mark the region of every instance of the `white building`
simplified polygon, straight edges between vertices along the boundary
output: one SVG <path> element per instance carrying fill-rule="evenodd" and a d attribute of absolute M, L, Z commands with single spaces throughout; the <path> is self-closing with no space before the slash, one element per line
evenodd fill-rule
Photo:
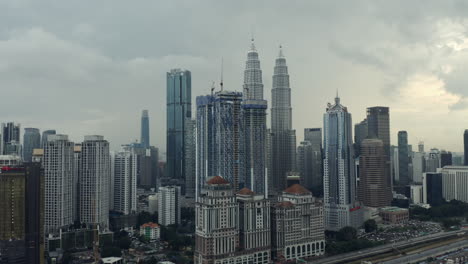
<path fill-rule="evenodd" d="M 114 169 L 113 202 L 114 210 L 122 213 L 126 215 L 137 212 L 137 154 L 131 149 L 123 149 L 122 151 L 115 153 L 113 165 Z"/>
<path fill-rule="evenodd" d="M 158 195 L 156 194 L 152 195 L 149 195 L 148 198 L 148 211 L 152 214 L 153 214 L 158 211 Z"/>
<path fill-rule="evenodd" d="M 410 194 L 411 200 L 413 204 L 420 204 L 424 203 L 423 188 L 423 186 L 421 185 L 410 185 Z"/>
<path fill-rule="evenodd" d="M 457 200 L 465 202 L 468 202 L 468 166 L 446 166 L 441 170 L 442 174 L 442 194 L 443 198 L 447 201 L 453 200 Z"/>
<path fill-rule="evenodd" d="M 140 235 L 145 236 L 147 239 L 152 240 L 160 239 L 160 227 L 158 224 L 151 222 L 147 223 L 146 223 L 140 226 Z"/>
<path fill-rule="evenodd" d="M 43 163 L 45 179 L 45 214 L 44 218 L 46 234 L 54 233 L 58 233 L 60 228 L 63 228 L 73 224 L 73 211 L 76 205 L 73 202 L 74 152 L 74 143 L 69 141 L 67 135 L 50 135 L 47 142 L 44 147 Z"/>
<path fill-rule="evenodd" d="M 158 198 L 158 223 L 165 226 L 173 224 L 179 224 L 181 219 L 180 215 L 181 211 L 181 188 L 178 186 L 167 186 L 163 187 L 159 187 Z"/>
<path fill-rule="evenodd" d="M 413 161 L 412 159 L 413 168 L 412 166 L 413 172 L 413 182 L 416 183 L 422 183 L 422 176 L 425 171 L 425 153 L 423 152 L 415 152 L 413 156 Z"/>
<path fill-rule="evenodd" d="M 0 155 L 0 167 L 7 166 L 16 166 L 21 164 L 22 162 L 22 160 L 20 156 L 16 155 Z"/>
<path fill-rule="evenodd" d="M 110 188 L 111 176 L 110 178 L 111 165 L 109 147 L 108 141 L 104 140 L 103 136 L 92 135 L 90 136 L 85 136 L 81 151 L 81 157 L 79 174 L 80 206 L 80 222 L 91 225 L 98 225 L 102 228 L 108 228 L 110 204 Z"/>

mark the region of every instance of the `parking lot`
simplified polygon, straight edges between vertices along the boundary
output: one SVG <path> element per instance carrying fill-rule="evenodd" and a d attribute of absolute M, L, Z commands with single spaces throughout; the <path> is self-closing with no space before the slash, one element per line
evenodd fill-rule
<path fill-rule="evenodd" d="M 429 222 L 423 222 L 415 220 L 410 220 L 407 224 L 389 225 L 379 225 L 378 231 L 369 233 L 362 232 L 359 234 L 359 238 L 364 238 L 373 241 L 383 241 L 389 243 L 397 242 L 423 236 L 440 232 L 444 231 L 439 223 Z"/>

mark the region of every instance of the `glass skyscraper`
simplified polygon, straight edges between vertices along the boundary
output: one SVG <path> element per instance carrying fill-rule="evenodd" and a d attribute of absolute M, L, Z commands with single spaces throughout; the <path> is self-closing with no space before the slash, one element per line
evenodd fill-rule
<path fill-rule="evenodd" d="M 23 136 L 23 145 L 24 143 L 23 150 L 23 158 L 25 162 L 30 162 L 32 161 L 32 157 L 33 149 L 38 148 L 40 148 L 41 142 L 40 134 L 39 129 L 35 128 L 25 128 L 25 132 Z"/>
<path fill-rule="evenodd" d="M 408 135 L 406 131 L 399 131 L 398 134 L 398 152 L 399 174 L 399 184 L 404 186 L 409 184 L 410 180 L 408 172 L 409 159 L 408 150 Z"/>
<path fill-rule="evenodd" d="M 175 182 L 179 185 L 184 186 L 185 158 L 184 160 L 185 142 L 184 135 L 186 132 L 186 118 L 190 119 L 192 115 L 191 110 L 191 75 L 190 71 L 178 69 L 174 69 L 167 73 L 167 133 L 166 150 L 167 154 L 166 173 L 166 177 L 170 179 L 173 184 Z M 182 193 L 186 193 L 184 189 Z"/>
<path fill-rule="evenodd" d="M 149 125 L 149 121 L 148 110 L 144 110 L 142 111 L 141 124 L 141 137 L 140 142 L 143 148 L 147 149 L 150 145 Z"/>

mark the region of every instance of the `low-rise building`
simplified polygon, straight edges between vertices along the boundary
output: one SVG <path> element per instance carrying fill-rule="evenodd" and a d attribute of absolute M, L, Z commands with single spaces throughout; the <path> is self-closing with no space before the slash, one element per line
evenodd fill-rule
<path fill-rule="evenodd" d="M 102 263 L 107 264 L 122 264 L 124 263 L 122 258 L 118 257 L 106 257 L 108 258 L 103 258 L 101 259 Z"/>
<path fill-rule="evenodd" d="M 398 224 L 407 223 L 409 220 L 409 210 L 404 208 L 394 207 L 385 207 L 380 209 L 379 215 L 380 215 L 384 224 Z"/>
<path fill-rule="evenodd" d="M 140 226 L 140 235 L 141 235 L 150 240 L 153 240 L 160 239 L 160 227 L 158 224 L 151 222 L 147 223 L 146 223 Z"/>

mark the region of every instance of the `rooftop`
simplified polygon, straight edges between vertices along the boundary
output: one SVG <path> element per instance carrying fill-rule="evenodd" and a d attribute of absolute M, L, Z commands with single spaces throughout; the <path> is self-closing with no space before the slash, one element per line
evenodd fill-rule
<path fill-rule="evenodd" d="M 287 188 L 284 192 L 292 194 L 300 195 L 307 194 L 311 194 L 311 192 L 304 187 L 298 184 L 293 184 L 293 185 Z"/>
<path fill-rule="evenodd" d="M 211 178 L 207 181 L 207 184 L 212 185 L 218 185 L 225 184 L 229 184 L 229 182 L 222 177 L 220 176 L 215 176 Z"/>
<path fill-rule="evenodd" d="M 293 207 L 295 205 L 292 202 L 288 201 L 282 201 L 284 202 L 280 202 L 275 206 L 283 208 Z"/>
<path fill-rule="evenodd" d="M 144 228 L 148 227 L 153 228 L 159 228 L 159 225 L 155 223 L 151 222 L 147 222 L 149 223 L 146 223 L 140 226 L 142 227 L 139 228 Z"/>
<path fill-rule="evenodd" d="M 254 192 L 247 188 L 244 188 L 240 190 L 237 194 L 244 195 L 252 195 L 256 194 Z"/>

